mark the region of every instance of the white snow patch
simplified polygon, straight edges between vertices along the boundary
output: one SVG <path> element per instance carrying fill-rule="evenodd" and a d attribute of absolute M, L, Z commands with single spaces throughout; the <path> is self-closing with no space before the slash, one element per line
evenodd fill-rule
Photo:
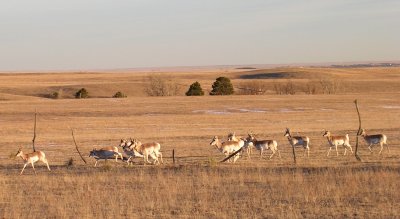
<path fill-rule="evenodd" d="M 265 110 L 257 109 L 238 109 L 239 111 L 244 112 L 249 112 L 258 113 L 262 113 L 267 112 Z"/>
<path fill-rule="evenodd" d="M 285 108 L 283 108 L 278 111 L 285 113 L 296 112 L 296 110 Z"/>
<path fill-rule="evenodd" d="M 322 108 L 319 110 L 324 111 L 334 111 L 334 109 L 326 108 Z"/>
<path fill-rule="evenodd" d="M 389 109 L 400 109 L 400 106 L 387 105 L 383 105 L 385 106 L 382 106 L 382 108 Z"/>

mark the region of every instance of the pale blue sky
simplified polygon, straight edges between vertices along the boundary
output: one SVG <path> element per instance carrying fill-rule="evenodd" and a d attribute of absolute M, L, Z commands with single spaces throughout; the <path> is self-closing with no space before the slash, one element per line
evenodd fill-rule
<path fill-rule="evenodd" d="M 0 0 L 0 70 L 45 70 L 96 69 L 177 66 L 265 64 L 325 62 L 400 60 L 400 0 L 394 0 L 255 0 L 62 0 Z"/>

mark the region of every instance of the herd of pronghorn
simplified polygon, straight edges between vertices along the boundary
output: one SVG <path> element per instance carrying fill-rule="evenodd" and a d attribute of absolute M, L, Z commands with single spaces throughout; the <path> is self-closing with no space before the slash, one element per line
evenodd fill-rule
<path fill-rule="evenodd" d="M 261 159 L 264 151 L 270 150 L 273 152 L 269 158 L 270 160 L 277 152 L 280 158 L 280 152 L 278 149 L 278 144 L 276 140 L 257 140 L 253 134 L 249 133 L 247 138 L 241 138 L 236 136 L 234 132 L 228 134 L 228 138 L 227 141 L 223 142 L 215 135 L 209 145 L 214 146 L 227 157 L 239 150 L 246 152 L 249 158 L 253 148 L 257 149 L 260 153 Z M 130 140 L 121 139 L 120 146 L 128 157 L 127 162 L 128 166 L 131 164 L 134 157 L 142 157 L 145 164 L 149 163 L 154 164 L 159 164 L 163 162 L 160 144 L 156 142 L 148 143 L 143 143 L 136 139 L 128 139 Z M 343 155 L 346 155 L 348 149 L 352 154 L 353 152 L 352 148 L 349 142 L 349 135 L 347 134 L 343 136 L 333 136 L 329 131 L 325 131 L 322 137 L 326 137 L 329 144 L 328 157 L 333 147 L 335 147 L 337 156 L 338 156 L 338 146 L 343 146 L 345 150 Z M 93 149 L 88 156 L 96 159 L 95 167 L 100 159 L 106 160 L 111 158 L 117 161 L 119 156 L 123 160 L 123 154 L 119 150 L 117 146 L 112 146 L 99 149 Z M 31 164 L 35 173 L 34 163 L 40 161 L 46 164 L 50 172 L 50 168 L 44 152 L 40 151 L 36 151 L 25 155 L 20 148 L 15 157 L 21 157 L 25 162 L 22 170 L 21 175 L 28 164 Z M 306 136 L 292 136 L 289 129 L 287 127 L 284 136 L 285 136 L 292 147 L 303 147 L 304 151 L 304 156 L 309 156 L 310 149 L 309 145 L 311 140 Z M 380 150 L 379 154 L 381 154 L 384 143 L 389 151 L 386 135 L 380 134 L 368 135 L 363 128 L 361 135 L 368 145 L 368 148 L 372 154 L 371 146 L 378 144 L 380 145 Z M 240 153 L 237 153 L 228 160 L 228 162 L 235 162 L 240 157 Z M 152 160 L 152 162 L 149 161 L 149 155 Z"/>

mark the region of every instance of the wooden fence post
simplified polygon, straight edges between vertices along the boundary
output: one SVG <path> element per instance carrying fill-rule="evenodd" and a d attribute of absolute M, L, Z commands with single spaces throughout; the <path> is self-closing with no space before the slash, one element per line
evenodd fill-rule
<path fill-rule="evenodd" d="M 241 147 L 241 148 L 230 155 L 221 161 L 220 160 L 221 163 L 226 161 L 229 160 L 229 159 L 237 154 L 242 151 L 243 147 Z"/>
<path fill-rule="evenodd" d="M 84 159 L 78 148 L 78 146 L 75 139 L 74 134 L 74 132 L 72 128 L 71 127 L 72 136 L 74 143 L 76 147 L 76 149 L 81 158 L 84 162 L 86 165 L 87 163 L 85 159 Z"/>
<path fill-rule="evenodd" d="M 358 161 L 362 161 L 359 155 L 358 156 L 358 152 L 359 136 L 361 135 L 361 131 L 362 127 L 360 114 L 359 112 L 358 103 L 357 99 L 355 100 L 354 101 L 356 108 L 358 116 L 359 122 L 359 127 L 357 132 L 356 141 L 355 154 L 354 152 L 355 156 L 355 157 Z"/>
<path fill-rule="evenodd" d="M 36 132 L 37 115 L 37 111 L 35 108 L 35 115 L 34 124 L 34 128 L 33 133 L 34 131 L 32 142 L 33 151 L 35 152 L 36 151 L 35 146 Z"/>

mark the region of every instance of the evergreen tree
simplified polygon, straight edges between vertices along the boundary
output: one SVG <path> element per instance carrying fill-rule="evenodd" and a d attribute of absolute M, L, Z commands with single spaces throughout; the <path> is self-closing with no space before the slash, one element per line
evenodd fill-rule
<path fill-rule="evenodd" d="M 204 94 L 204 93 L 199 82 L 196 81 L 195 83 L 191 84 L 187 92 L 186 91 L 186 96 L 203 96 Z"/>
<path fill-rule="evenodd" d="M 88 98 L 89 96 L 89 95 L 88 91 L 84 88 L 81 89 L 75 93 L 75 98 L 79 98 L 77 99 L 84 98 Z"/>
<path fill-rule="evenodd" d="M 119 91 L 113 95 L 113 98 L 125 98 L 128 96 L 126 95 L 120 91 Z"/>
<path fill-rule="evenodd" d="M 230 95 L 234 93 L 234 89 L 232 84 L 229 78 L 223 77 L 218 77 L 212 86 L 212 90 L 210 93 L 210 95 Z"/>

